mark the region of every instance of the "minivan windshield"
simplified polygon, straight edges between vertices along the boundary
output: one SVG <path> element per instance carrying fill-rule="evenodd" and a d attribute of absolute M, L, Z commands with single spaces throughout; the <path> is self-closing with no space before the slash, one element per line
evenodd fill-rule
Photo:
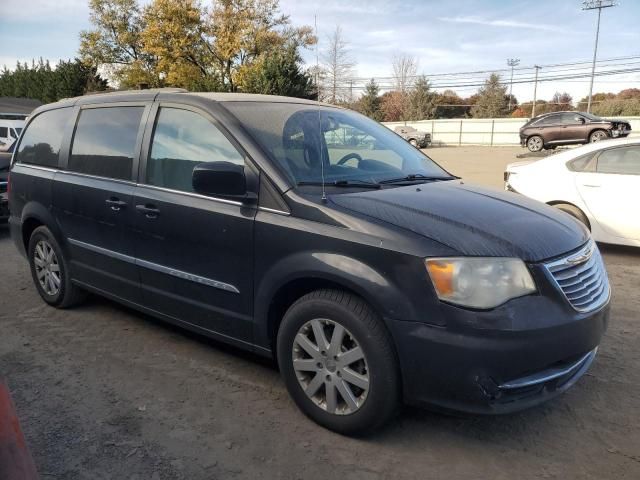
<path fill-rule="evenodd" d="M 359 186 L 449 179 L 454 178 L 421 152 L 387 128 L 368 118 L 355 112 L 318 105 L 287 103 L 241 102 L 225 102 L 224 106 L 236 117 L 270 157 L 290 179 L 296 185 L 320 184 L 324 178 L 326 185 L 345 186 Z"/>

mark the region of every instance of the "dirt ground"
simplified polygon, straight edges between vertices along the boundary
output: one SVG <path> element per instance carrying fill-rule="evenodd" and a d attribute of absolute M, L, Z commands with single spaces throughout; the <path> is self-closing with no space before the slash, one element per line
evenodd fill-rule
<path fill-rule="evenodd" d="M 44 306 L 32 285 L 26 261 L 17 255 L 5 227 L 0 227 L 0 376 L 6 377 L 42 479 L 226 479 L 230 478 L 335 479 L 431 478 L 436 479 L 524 479 L 533 478 L 640 479 L 640 335 L 638 327 L 640 272 L 640 250 L 602 246 L 614 293 L 610 327 L 592 369 L 573 389 L 552 402 L 521 413 L 500 417 L 453 417 L 408 408 L 387 428 L 367 438 L 345 438 L 320 428 L 301 415 L 288 396 L 273 364 L 173 327 L 94 296 L 77 308 L 61 311 Z M 519 148 L 432 148 L 427 152 L 451 171 L 469 180 L 501 188 L 503 167 L 523 151 Z"/>

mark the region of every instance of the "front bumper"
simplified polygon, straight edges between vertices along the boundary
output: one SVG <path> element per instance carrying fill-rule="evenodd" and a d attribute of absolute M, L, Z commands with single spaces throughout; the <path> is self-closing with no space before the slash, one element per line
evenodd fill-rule
<path fill-rule="evenodd" d="M 570 388 L 588 369 L 607 326 L 609 315 L 609 303 L 595 312 L 581 315 L 558 297 L 541 294 L 515 299 L 491 311 L 471 311 L 444 304 L 440 305 L 448 321 L 448 327 L 437 327 L 425 323 L 388 320 L 399 354 L 403 380 L 404 399 L 406 403 L 454 411 L 483 414 L 497 414 L 508 413 L 528 408 L 548 400 Z"/>

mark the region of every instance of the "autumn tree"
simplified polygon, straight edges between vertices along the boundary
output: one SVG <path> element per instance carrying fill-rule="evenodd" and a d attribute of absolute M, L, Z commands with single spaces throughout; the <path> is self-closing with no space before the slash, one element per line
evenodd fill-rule
<path fill-rule="evenodd" d="M 204 12 L 196 0 L 155 0 L 143 10 L 144 29 L 139 33 L 144 51 L 156 58 L 155 72 L 169 85 L 194 90 L 207 90 L 220 89 L 222 83 L 217 71 L 213 67 L 213 59 L 206 36 L 206 27 L 203 21 Z"/>
<path fill-rule="evenodd" d="M 353 77 L 353 70 L 356 64 L 352 57 L 341 27 L 338 25 L 328 39 L 328 46 L 322 58 L 323 62 L 321 97 L 324 100 L 334 104 L 341 102 L 352 102 L 351 90 L 345 88 L 347 83 Z"/>
<path fill-rule="evenodd" d="M 470 109 L 467 105 L 474 101 L 461 98 L 454 90 L 445 90 L 444 92 L 436 94 L 434 99 L 435 105 L 435 109 L 434 116 L 437 118 L 461 118 L 468 116 Z"/>
<path fill-rule="evenodd" d="M 89 0 L 90 19 L 94 29 L 80 32 L 80 46 L 79 51 L 81 58 L 91 66 L 105 68 L 112 77 L 123 87 L 134 87 L 143 83 L 152 86 L 162 86 L 163 82 L 156 69 L 157 57 L 145 51 L 142 39 L 142 33 L 146 27 L 143 13 L 136 0 Z"/>
<path fill-rule="evenodd" d="M 359 112 L 377 121 L 382 121 L 384 118 L 384 114 L 382 110 L 382 101 L 379 94 L 379 89 L 378 85 L 373 78 L 366 84 L 364 92 L 357 104 L 357 108 Z"/>
<path fill-rule="evenodd" d="M 136 0 L 90 0 L 92 30 L 81 33 L 81 56 L 89 64 L 106 68 L 121 87 L 130 88 L 142 83 L 151 86 L 178 86 L 196 90 L 213 90 L 236 91 L 242 82 L 242 77 L 257 65 L 269 65 L 273 72 L 273 59 L 286 60 L 288 51 L 312 45 L 316 40 L 310 27 L 292 27 L 288 16 L 279 13 L 279 0 L 214 0 L 209 8 L 204 8 L 198 0 L 152 0 L 142 9 Z M 265 61 L 264 56 L 270 57 L 271 61 Z M 276 52 L 283 53 L 279 58 Z"/>
<path fill-rule="evenodd" d="M 570 94 L 566 92 L 562 93 L 556 92 L 553 96 L 551 100 L 547 105 L 547 110 L 545 110 L 549 112 L 562 111 L 573 110 L 573 100 Z"/>
<path fill-rule="evenodd" d="M 492 73 L 489 77 L 479 91 L 477 101 L 471 109 L 471 115 L 475 118 L 492 118 L 501 117 L 507 114 L 508 104 L 508 98 L 506 94 L 507 87 L 502 84 L 499 74 Z"/>
<path fill-rule="evenodd" d="M 381 97 L 381 107 L 384 117 L 384 121 L 393 122 L 406 120 L 405 116 L 406 100 L 405 96 L 401 92 L 394 90 L 395 91 L 385 92 Z"/>

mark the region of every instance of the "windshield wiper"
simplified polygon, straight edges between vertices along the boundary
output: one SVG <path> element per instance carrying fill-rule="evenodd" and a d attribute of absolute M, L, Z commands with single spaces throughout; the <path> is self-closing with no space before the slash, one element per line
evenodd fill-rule
<path fill-rule="evenodd" d="M 357 188 L 370 188 L 377 189 L 381 188 L 381 184 L 367 181 L 363 180 L 354 179 L 350 180 L 338 180 L 325 182 L 324 185 L 330 187 Z M 297 186 L 323 186 L 322 182 L 316 181 L 302 181 L 297 183 Z"/>
<path fill-rule="evenodd" d="M 410 174 L 406 176 L 398 178 L 383 180 L 377 183 L 382 184 L 389 184 L 409 182 L 420 181 L 427 181 L 450 180 L 457 178 L 453 176 L 446 177 L 432 176 L 428 176 L 421 174 Z"/>

